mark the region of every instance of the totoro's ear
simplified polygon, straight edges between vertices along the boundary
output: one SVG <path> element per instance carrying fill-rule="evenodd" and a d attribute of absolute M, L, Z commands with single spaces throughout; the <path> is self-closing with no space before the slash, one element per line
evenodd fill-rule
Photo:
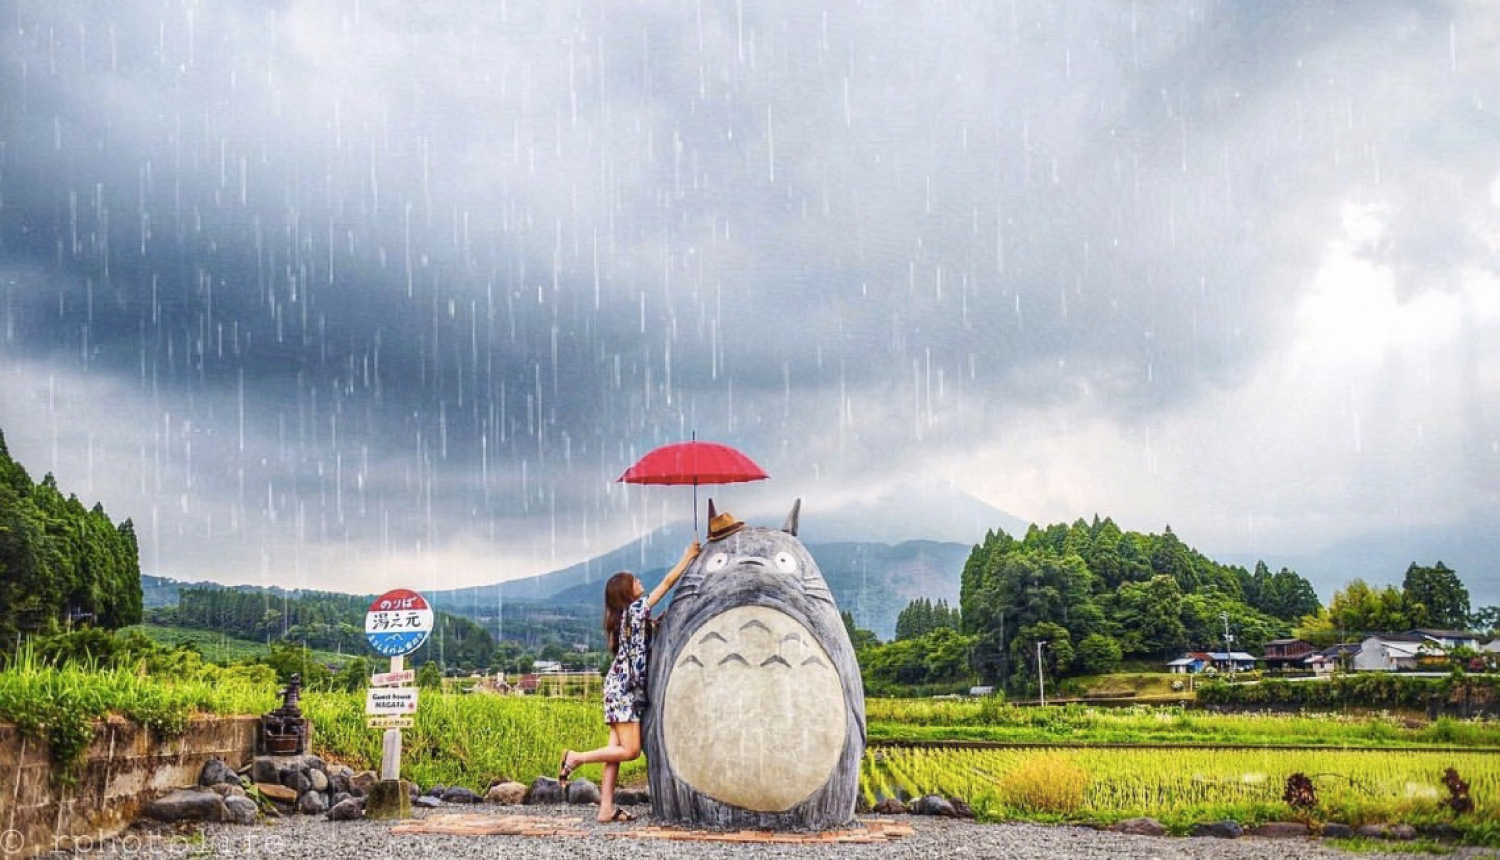
<path fill-rule="evenodd" d="M 714 503 L 712 498 L 708 498 L 708 506 L 707 517 L 710 522 L 710 524 L 717 515 Z"/>
<path fill-rule="evenodd" d="M 795 500 L 791 510 L 782 528 L 783 531 L 793 536 L 797 536 L 800 510 L 800 498 Z"/>

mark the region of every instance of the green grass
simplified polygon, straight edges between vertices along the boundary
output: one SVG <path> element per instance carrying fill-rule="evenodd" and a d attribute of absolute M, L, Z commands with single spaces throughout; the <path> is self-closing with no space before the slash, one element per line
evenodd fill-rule
<path fill-rule="evenodd" d="M 468 787 L 482 792 L 493 780 L 510 779 L 529 784 L 538 775 L 555 776 L 563 749 L 586 750 L 604 745 L 608 738 L 600 701 L 472 694 L 443 694 L 423 689 L 412 728 L 403 730 L 402 776 L 426 787 L 437 785 Z M 321 755 L 357 769 L 378 769 L 383 731 L 366 727 L 364 693 L 312 693 L 303 696 L 302 709 L 315 726 L 314 749 Z M 647 764 L 643 756 L 622 766 L 621 784 L 643 781 Z M 599 782 L 600 765 L 585 765 L 577 773 Z"/>
<path fill-rule="evenodd" d="M 169 650 L 185 645 L 197 650 L 209 662 L 223 665 L 231 663 L 258 660 L 271 654 L 269 644 L 228 636 L 211 630 L 154 624 L 141 624 L 122 628 L 118 634 L 125 635 L 133 631 L 139 632 L 157 644 Z M 324 664 L 341 665 L 357 655 L 341 654 L 332 651 L 312 650 L 312 656 Z"/>
<path fill-rule="evenodd" d="M 957 740 L 1026 743 L 1156 743 L 1216 745 L 1296 745 L 1342 747 L 1500 747 L 1500 722 L 1441 719 L 1431 724 L 1386 714 L 1218 714 L 1170 706 L 1095 707 L 1079 705 L 1036 707 L 1010 706 L 996 699 L 940 700 L 869 699 L 866 706 L 870 740 L 899 741 Z"/>
<path fill-rule="evenodd" d="M 25 734 L 48 741 L 61 782 L 74 781 L 81 758 L 94 738 L 94 721 L 116 714 L 132 720 L 164 739 L 181 734 L 191 716 L 200 713 L 260 713 L 270 709 L 276 702 L 274 676 L 267 667 L 222 668 L 205 664 L 195 655 L 185 652 L 167 656 L 155 672 L 148 673 L 141 667 L 96 668 L 72 663 L 53 665 L 39 660 L 26 646 L 0 670 L 0 721 L 12 722 Z"/>

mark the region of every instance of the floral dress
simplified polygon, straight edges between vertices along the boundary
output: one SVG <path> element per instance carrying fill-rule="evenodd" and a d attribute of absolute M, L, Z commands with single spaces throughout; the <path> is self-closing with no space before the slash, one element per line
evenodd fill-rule
<path fill-rule="evenodd" d="M 641 722 L 646 702 L 647 648 L 647 629 L 650 619 L 650 606 L 645 595 L 631 603 L 621 615 L 617 653 L 605 677 L 603 690 L 605 723 Z"/>

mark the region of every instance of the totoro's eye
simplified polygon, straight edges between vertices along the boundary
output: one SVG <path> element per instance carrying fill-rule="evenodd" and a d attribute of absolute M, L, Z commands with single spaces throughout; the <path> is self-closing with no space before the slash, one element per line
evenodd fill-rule
<path fill-rule="evenodd" d="M 721 552 L 715 554 L 709 558 L 705 564 L 705 570 L 709 572 L 716 572 L 725 568 L 728 562 L 728 554 Z"/>
<path fill-rule="evenodd" d="M 784 573 L 793 573 L 798 567 L 796 558 L 791 553 L 783 551 L 776 554 L 774 558 L 774 562 L 777 569 Z"/>

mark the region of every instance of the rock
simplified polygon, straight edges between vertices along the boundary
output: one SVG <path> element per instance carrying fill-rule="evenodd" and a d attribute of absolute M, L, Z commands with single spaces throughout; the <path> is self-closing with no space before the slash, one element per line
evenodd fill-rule
<path fill-rule="evenodd" d="M 239 784 L 238 775 L 220 758 L 212 758 L 204 763 L 199 775 L 198 784 L 202 786 L 212 786 L 222 784 Z"/>
<path fill-rule="evenodd" d="M 445 803 L 465 804 L 474 804 L 479 803 L 483 800 L 477 793 L 465 787 L 455 786 L 449 788 L 440 796 Z"/>
<path fill-rule="evenodd" d="M 873 808 L 874 813 L 882 815 L 902 815 L 907 813 L 906 805 L 898 798 L 894 797 L 886 797 L 876 803 Z"/>
<path fill-rule="evenodd" d="M 270 756 L 259 756 L 254 759 L 251 766 L 250 780 L 255 783 L 276 783 L 280 781 L 279 769 L 277 764 Z"/>
<path fill-rule="evenodd" d="M 1305 824 L 1298 822 L 1288 822 L 1282 821 L 1265 823 L 1254 827 L 1249 831 L 1249 835 L 1257 837 L 1277 839 L 1294 838 L 1303 838 L 1310 835 L 1310 828 Z"/>
<path fill-rule="evenodd" d="M 421 794 L 425 796 L 441 798 L 447 789 L 447 787 L 442 785 L 436 785 Z"/>
<path fill-rule="evenodd" d="M 948 800 L 936 795 L 926 795 L 913 802 L 908 808 L 911 814 L 947 817 L 956 817 L 956 811 Z"/>
<path fill-rule="evenodd" d="M 327 776 L 322 770 L 316 769 L 310 769 L 308 775 L 310 786 L 313 791 L 324 792 L 330 788 L 330 782 Z"/>
<path fill-rule="evenodd" d="M 327 802 L 322 793 L 315 791 L 308 791 L 301 795 L 297 803 L 298 811 L 304 814 L 313 815 L 325 812 L 328 808 Z"/>
<path fill-rule="evenodd" d="M 357 801 L 351 797 L 333 805 L 327 812 L 327 819 L 333 821 L 344 821 L 357 820 L 364 817 L 364 809 Z"/>
<path fill-rule="evenodd" d="M 1320 827 L 1319 834 L 1322 838 L 1334 839 L 1346 839 L 1354 837 L 1353 828 L 1346 824 L 1338 822 L 1327 822 Z"/>
<path fill-rule="evenodd" d="M 429 795 L 422 795 L 411 801 L 412 805 L 427 808 L 435 808 L 442 805 L 442 800 L 436 797 Z"/>
<path fill-rule="evenodd" d="M 280 772 L 278 782 L 282 785 L 294 791 L 300 796 L 311 788 L 311 780 L 301 769 L 293 767 L 284 769 Z"/>
<path fill-rule="evenodd" d="M 625 788 L 615 790 L 614 800 L 616 805 L 642 805 L 649 804 L 649 794 L 647 790 L 643 788 L 637 789 Z"/>
<path fill-rule="evenodd" d="M 233 784 L 222 783 L 207 787 L 212 791 L 227 799 L 231 797 L 246 797 L 245 789 L 237 783 Z"/>
<path fill-rule="evenodd" d="M 369 793 L 371 787 L 379 781 L 377 774 L 371 770 L 365 770 L 349 777 L 350 791 L 357 796 L 362 796 Z"/>
<path fill-rule="evenodd" d="M 337 772 L 328 776 L 330 788 L 336 793 L 346 793 L 353 794 L 350 775 L 342 772 Z"/>
<path fill-rule="evenodd" d="M 175 790 L 149 804 L 144 814 L 159 821 L 172 822 L 195 820 L 222 822 L 230 816 L 224 800 L 218 794 L 208 790 L 194 788 Z"/>
<path fill-rule="evenodd" d="M 1166 835 L 1166 828 L 1156 819 L 1148 817 L 1139 817 L 1119 821 L 1109 827 L 1112 831 L 1126 834 L 1158 837 Z"/>
<path fill-rule="evenodd" d="M 335 806 L 346 800 L 354 800 L 357 804 L 359 801 L 353 797 L 353 795 L 347 792 L 337 792 L 332 797 L 330 806 Z"/>
<path fill-rule="evenodd" d="M 504 782 L 491 787 L 486 794 L 486 801 L 503 805 L 519 805 L 525 801 L 527 789 L 522 783 L 513 782 Z M 616 792 L 616 802 L 620 804 L 619 792 Z"/>
<path fill-rule="evenodd" d="M 586 778 L 576 778 L 569 781 L 566 790 L 566 801 L 571 804 L 599 804 L 601 800 L 601 794 L 598 786 Z"/>
<path fill-rule="evenodd" d="M 956 817 L 966 819 L 973 819 L 976 817 L 972 808 L 967 802 L 960 798 L 956 797 L 949 797 L 948 799 L 954 810 Z"/>
<path fill-rule="evenodd" d="M 1415 839 L 1417 835 L 1416 827 L 1409 824 L 1401 823 L 1390 826 L 1388 833 L 1388 838 L 1393 840 L 1408 841 Z"/>
<path fill-rule="evenodd" d="M 227 797 L 224 801 L 228 814 L 226 820 L 232 823 L 246 825 L 255 825 L 258 815 L 258 806 L 242 793 L 238 796 Z"/>
<path fill-rule="evenodd" d="M 394 780 L 375 781 L 371 785 L 365 809 L 369 818 L 380 820 L 409 818 L 411 813 L 411 784 Z"/>
<path fill-rule="evenodd" d="M 562 803 L 564 799 L 562 785 L 555 779 L 544 776 L 539 776 L 531 783 L 523 803 L 530 805 Z"/>
<path fill-rule="evenodd" d="M 1454 842 L 1461 841 L 1464 835 L 1464 831 L 1450 824 L 1444 823 L 1434 823 L 1430 824 L 1419 825 L 1416 829 L 1418 833 L 1427 838 L 1448 842 Z"/>
<path fill-rule="evenodd" d="M 1195 837 L 1204 837 L 1228 839 L 1236 839 L 1243 835 L 1243 827 L 1233 820 L 1220 820 L 1222 821 L 1196 823 L 1190 828 L 1189 835 Z"/>
<path fill-rule="evenodd" d="M 304 759 L 304 764 L 309 771 L 317 771 L 326 773 L 327 766 L 323 759 L 315 755 L 307 755 Z"/>
<path fill-rule="evenodd" d="M 297 802 L 298 797 L 297 792 L 278 783 L 258 783 L 254 786 L 261 794 L 271 800 L 289 804 Z"/>
<path fill-rule="evenodd" d="M 1354 835 L 1361 838 L 1382 839 L 1387 838 L 1389 831 L 1389 826 L 1385 824 L 1364 824 L 1355 828 Z"/>

